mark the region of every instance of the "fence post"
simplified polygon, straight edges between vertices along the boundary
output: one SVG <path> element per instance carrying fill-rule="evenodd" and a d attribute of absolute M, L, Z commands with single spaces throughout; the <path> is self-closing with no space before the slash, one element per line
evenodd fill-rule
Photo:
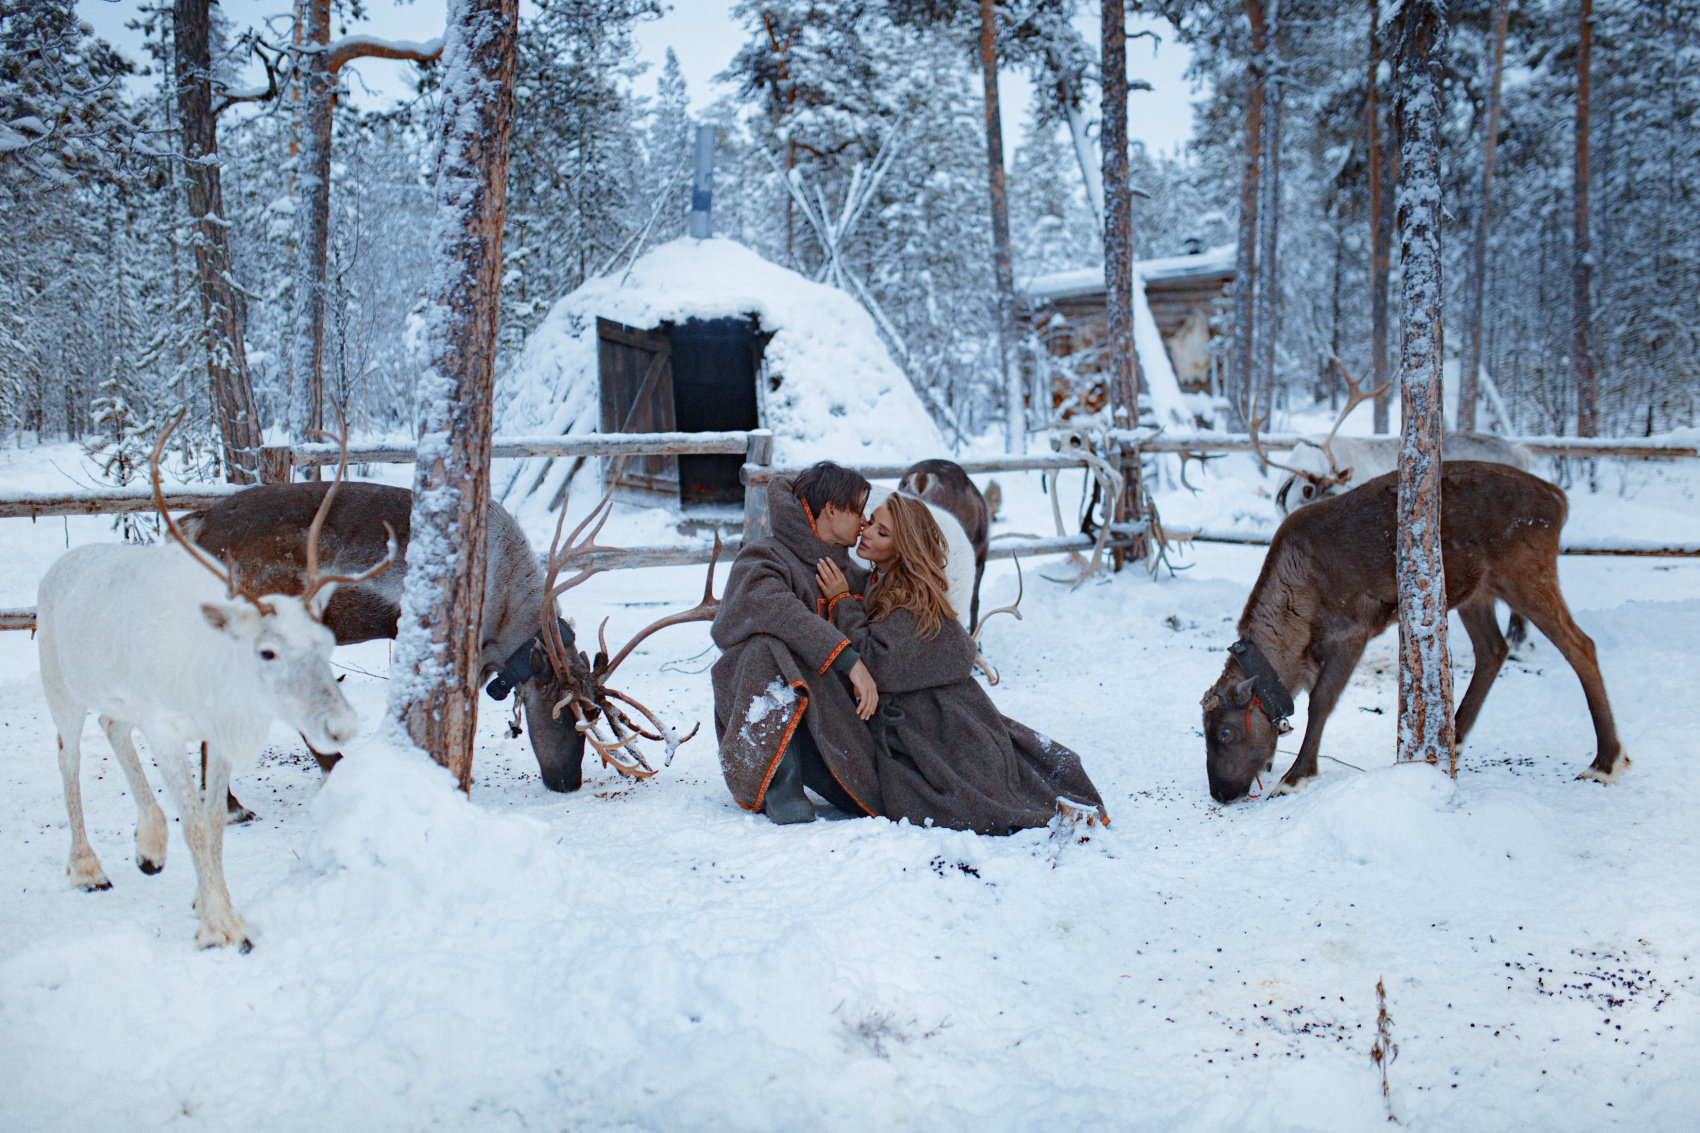
<path fill-rule="evenodd" d="M 744 524 L 742 538 L 745 545 L 772 533 L 768 506 L 767 484 L 751 485 L 746 482 L 744 496 Z M 772 465 L 773 436 L 770 430 L 760 429 L 749 431 L 745 467 L 757 466 L 766 467 Z"/>
<path fill-rule="evenodd" d="M 259 479 L 261 484 L 288 484 L 292 478 L 292 451 L 289 445 L 277 445 L 275 446 L 263 446 L 259 451 Z"/>

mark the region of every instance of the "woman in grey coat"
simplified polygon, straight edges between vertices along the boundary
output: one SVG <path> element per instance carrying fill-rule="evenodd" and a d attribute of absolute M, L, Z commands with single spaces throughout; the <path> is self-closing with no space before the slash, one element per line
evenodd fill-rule
<path fill-rule="evenodd" d="M 872 721 L 883 813 L 890 818 L 998 835 L 1049 824 L 1061 812 L 1066 819 L 1108 820 L 1100 797 L 1073 751 L 1002 715 L 972 674 L 976 647 L 949 604 L 946 575 L 947 543 L 925 503 L 895 494 L 877 508 L 858 543 L 857 554 L 876 568 L 864 594 L 853 594 L 843 572 L 828 558 L 818 564 L 818 583 L 828 604 L 827 614 L 869 668 L 880 691 L 879 707 Z"/>

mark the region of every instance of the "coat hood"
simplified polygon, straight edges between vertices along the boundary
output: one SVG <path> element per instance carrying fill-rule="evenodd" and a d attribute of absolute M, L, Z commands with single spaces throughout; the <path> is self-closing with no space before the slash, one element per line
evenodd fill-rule
<path fill-rule="evenodd" d="M 805 502 L 794 494 L 794 476 L 781 476 L 770 482 L 768 494 L 769 512 L 773 535 L 792 553 L 805 563 L 812 564 L 823 557 L 829 557 L 842 569 L 850 564 L 848 548 L 821 540 L 816 532 L 814 521 Z"/>

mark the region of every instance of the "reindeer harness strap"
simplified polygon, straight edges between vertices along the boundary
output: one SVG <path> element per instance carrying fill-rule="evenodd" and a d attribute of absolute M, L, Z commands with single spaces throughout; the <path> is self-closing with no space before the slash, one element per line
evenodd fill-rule
<path fill-rule="evenodd" d="M 1294 713 L 1295 707 L 1293 699 L 1266 657 L 1251 639 L 1242 638 L 1229 647 L 1229 651 L 1238 662 L 1242 670 L 1256 682 L 1256 704 L 1273 724 L 1279 725 Z"/>
<path fill-rule="evenodd" d="M 486 687 L 485 692 L 493 699 L 499 701 L 505 699 L 513 689 L 532 679 L 534 673 L 530 665 L 530 657 L 532 650 L 540 645 L 539 638 L 529 639 L 504 660 L 498 672 Z M 564 643 L 574 642 L 574 632 L 563 619 L 558 619 L 561 637 Z"/>

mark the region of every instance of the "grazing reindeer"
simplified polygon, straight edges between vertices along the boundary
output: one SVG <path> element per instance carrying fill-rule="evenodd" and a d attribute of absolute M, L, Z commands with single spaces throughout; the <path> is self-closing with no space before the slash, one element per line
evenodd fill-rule
<path fill-rule="evenodd" d="M 576 671 L 558 677 L 541 648 L 537 618 L 544 589 L 544 574 L 526 537 L 510 513 L 493 501 L 488 513 L 485 593 L 481 658 L 484 674 L 496 674 L 487 691 L 501 700 L 516 686 L 525 712 L 527 732 L 545 785 L 551 791 L 574 791 L 582 785 L 583 739 L 566 723 L 550 716 L 549 708 L 567 687 L 587 688 L 587 673 Z M 312 520 L 328 497 L 327 484 L 310 482 L 253 487 L 181 520 L 183 532 L 214 556 L 234 561 L 244 578 L 273 593 L 298 593 L 304 584 L 307 538 Z M 376 534 L 384 523 L 395 529 L 402 556 L 395 569 L 369 582 L 341 588 L 325 609 L 324 621 L 340 645 L 396 636 L 407 563 L 413 493 L 403 488 L 361 483 L 344 484 L 324 516 L 320 535 L 324 557 L 337 566 L 371 561 L 380 544 Z M 326 772 L 337 762 L 335 753 L 313 752 Z M 569 626 L 560 631 L 570 642 L 574 630 Z"/>
<path fill-rule="evenodd" d="M 1292 791 L 1315 777 L 1323 728 L 1369 640 L 1383 631 L 1396 614 L 1396 472 L 1296 512 L 1279 527 L 1238 625 L 1239 635 L 1221 675 L 1201 700 L 1211 796 L 1224 804 L 1247 793 L 1254 779 L 1272 766 L 1278 735 L 1288 730 L 1294 692 L 1310 689 L 1307 729 L 1298 756 L 1275 790 Z M 1580 777 L 1613 783 L 1629 761 L 1621 749 L 1592 641 L 1574 624 L 1558 586 L 1557 557 L 1567 506 L 1562 490 L 1515 468 L 1483 462 L 1447 462 L 1443 465 L 1441 530 L 1447 609 L 1457 608 L 1475 649 L 1475 671 L 1456 714 L 1456 742 L 1463 743 L 1508 652 L 1493 613 L 1496 599 L 1530 620 L 1557 646 L 1581 680 L 1596 731 L 1597 756 Z"/>
<path fill-rule="evenodd" d="M 331 749 L 356 738 L 360 722 L 330 672 L 333 635 L 319 620 L 338 583 L 356 585 L 381 573 L 396 558 L 393 534 L 385 557 L 359 575 L 337 576 L 318 571 L 315 521 L 307 543 L 307 584 L 300 596 L 269 594 L 259 597 L 189 542 L 168 513 L 160 490 L 159 455 L 182 414 L 158 438 L 150 461 L 156 506 L 176 546 L 90 545 L 71 550 L 54 563 L 40 583 L 37 615 L 41 678 L 56 728 L 72 842 L 68 871 L 74 886 L 93 891 L 111 886 L 85 834 L 80 794 L 80 739 L 87 712 L 96 711 L 138 803 L 137 865 L 150 875 L 163 869 L 168 830 L 130 736 L 140 726 L 176 805 L 197 875 L 197 944 L 250 946 L 242 919 L 232 908 L 221 865 L 230 770 L 256 763 L 273 718 L 282 718 L 317 744 Z M 209 759 L 205 791 L 194 783 L 184 744 L 205 744 Z"/>
<path fill-rule="evenodd" d="M 899 491 L 914 496 L 951 514 L 959 521 L 974 550 L 974 572 L 968 626 L 971 631 L 978 625 L 979 593 L 988 550 L 992 510 L 985 495 L 975 486 L 961 466 L 949 460 L 933 459 L 919 462 L 909 467 L 900 480 Z M 1001 490 L 996 496 L 1001 503 Z"/>
<path fill-rule="evenodd" d="M 1346 402 L 1329 433 L 1319 441 L 1305 440 L 1291 452 L 1292 465 L 1272 461 L 1258 443 L 1258 430 L 1268 419 L 1246 415 L 1249 438 L 1256 456 L 1265 468 L 1272 467 L 1289 473 L 1276 491 L 1275 502 L 1283 517 L 1319 500 L 1344 493 L 1360 483 L 1396 471 L 1401 438 L 1394 436 L 1362 438 L 1339 438 L 1336 433 L 1357 405 L 1381 395 L 1387 386 L 1365 393 L 1336 358 L 1336 365 L 1348 389 Z M 1528 472 L 1534 459 L 1527 448 L 1502 438 L 1480 433 L 1449 433 L 1443 437 L 1442 461 L 1466 460 L 1502 464 Z M 1514 651 L 1522 645 L 1527 634 L 1525 621 L 1513 610 L 1504 633 Z"/>

